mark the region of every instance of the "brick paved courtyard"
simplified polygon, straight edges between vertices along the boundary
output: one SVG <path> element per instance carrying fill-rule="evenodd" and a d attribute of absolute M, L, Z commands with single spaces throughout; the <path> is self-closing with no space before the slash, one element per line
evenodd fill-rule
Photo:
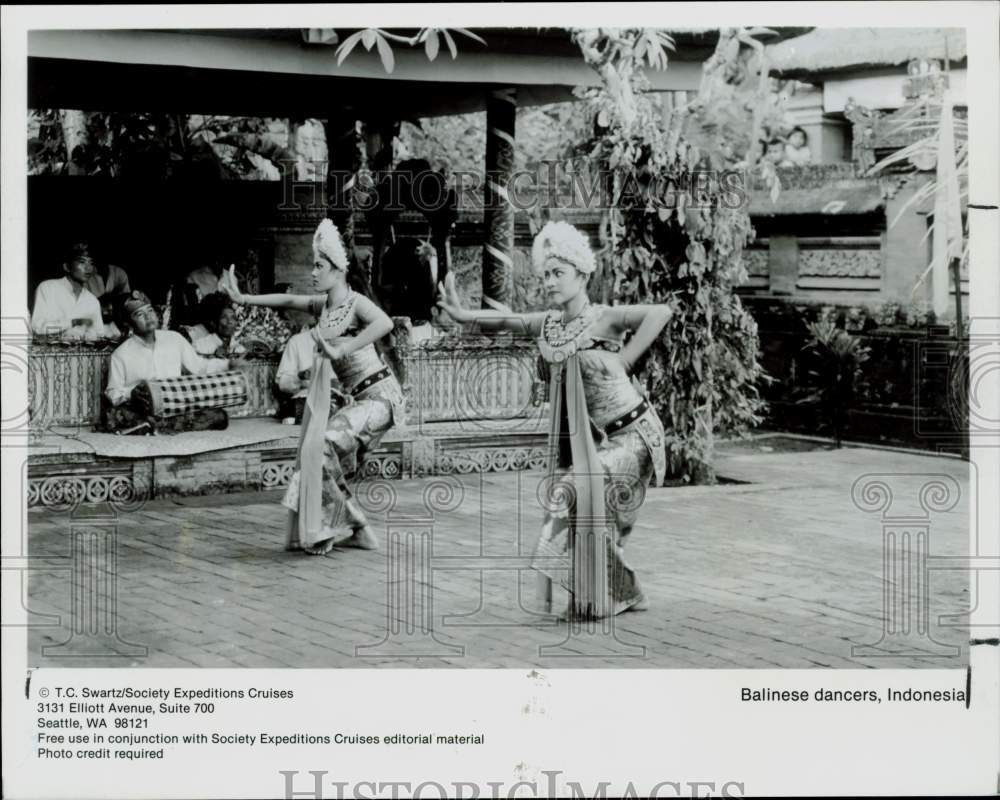
<path fill-rule="evenodd" d="M 119 515 L 117 533 L 117 625 L 116 636 L 71 632 L 73 609 L 70 530 L 85 521 L 47 510 L 29 513 L 29 551 L 36 568 L 29 575 L 28 606 L 45 625 L 29 631 L 29 664 L 37 666 L 259 667 L 675 667 L 679 668 L 942 667 L 965 666 L 969 575 L 941 558 L 967 553 L 969 466 L 954 459 L 867 449 L 772 452 L 757 445 L 729 448 L 718 460 L 718 474 L 733 482 L 716 486 L 651 489 L 627 550 L 649 600 L 649 610 L 619 615 L 611 627 L 575 630 L 535 611 L 535 575 L 517 554 L 530 552 L 542 516 L 536 494 L 541 472 L 457 475 L 435 489 L 430 479 L 368 485 L 366 505 L 384 507 L 386 486 L 396 495 L 393 509 L 372 514 L 390 546 L 376 552 L 342 549 L 322 558 L 282 552 L 285 511 L 274 492 L 158 500 Z M 930 513 L 929 639 L 918 630 L 918 605 L 889 618 L 899 631 L 883 636 L 883 516 L 922 515 L 920 488 L 932 479 L 962 491 L 953 510 Z M 862 511 L 852 500 L 852 484 L 865 475 L 882 475 L 893 496 L 889 511 Z M 104 599 L 88 610 L 83 590 L 76 620 L 109 604 Z M 866 499 L 876 504 L 881 496 L 876 484 Z M 91 547 L 78 563 L 94 562 Z M 430 521 L 425 499 L 436 508 Z"/>

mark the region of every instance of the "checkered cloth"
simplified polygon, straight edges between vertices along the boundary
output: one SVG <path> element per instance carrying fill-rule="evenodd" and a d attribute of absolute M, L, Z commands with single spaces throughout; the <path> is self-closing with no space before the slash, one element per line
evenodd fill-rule
<path fill-rule="evenodd" d="M 140 385 L 135 393 L 144 406 L 148 404 L 148 414 L 159 418 L 169 418 L 200 409 L 236 407 L 244 405 L 248 400 L 248 388 L 245 374 L 239 370 L 200 376 L 190 375 L 146 382 Z"/>

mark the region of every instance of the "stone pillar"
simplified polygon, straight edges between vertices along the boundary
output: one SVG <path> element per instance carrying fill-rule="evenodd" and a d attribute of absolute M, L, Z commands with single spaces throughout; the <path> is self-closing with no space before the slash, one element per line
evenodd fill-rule
<path fill-rule="evenodd" d="M 318 182 L 323 180 L 323 165 L 329 162 L 326 140 L 320 131 L 322 126 L 317 119 L 291 119 L 289 123 L 289 149 L 296 155 L 296 180 L 304 182 Z"/>
<path fill-rule="evenodd" d="M 905 306 L 915 304 L 919 306 L 931 303 L 931 278 L 929 274 L 917 287 L 917 281 L 930 263 L 930 237 L 925 238 L 927 233 L 927 218 L 912 206 L 897 220 L 898 213 L 927 179 L 911 181 L 887 201 L 885 210 L 887 229 L 884 234 L 882 296 L 883 301 L 893 301 Z"/>
<path fill-rule="evenodd" d="M 79 148 L 85 148 L 89 142 L 89 138 L 87 130 L 87 113 L 79 110 L 64 110 L 59 110 L 59 116 L 64 138 L 67 157 L 67 174 L 73 175 L 86 174 L 81 164 L 77 164 L 75 157 L 75 151 Z"/>
<path fill-rule="evenodd" d="M 437 254 L 438 266 L 438 273 L 437 271 L 438 282 L 443 282 L 448 273 L 451 271 L 451 243 L 450 238 L 451 230 L 451 226 L 443 230 L 438 229 L 432 230 L 431 243 L 434 247 Z"/>
<path fill-rule="evenodd" d="M 356 120 L 332 116 L 325 124 L 328 153 L 327 198 L 327 213 L 339 230 L 350 261 L 349 270 L 362 286 L 361 291 L 370 297 L 369 277 L 358 263 L 355 248 L 355 232 L 352 194 L 358 178 L 358 173 L 363 165 L 363 143 L 360 132 L 360 126 Z"/>
<path fill-rule="evenodd" d="M 484 230 L 486 238 L 484 243 L 482 277 L 483 294 L 499 302 L 509 303 L 512 296 L 513 268 L 512 254 L 514 241 L 514 209 L 505 191 L 513 172 L 516 113 L 516 89 L 499 89 L 491 92 L 487 98 L 486 177 L 484 191 Z M 483 307 L 488 307 L 484 300 Z"/>
<path fill-rule="evenodd" d="M 450 238 L 457 220 L 457 197 L 455 189 L 447 189 L 447 198 L 445 206 L 426 215 L 431 228 L 430 242 L 436 250 L 438 263 L 437 277 L 439 282 L 444 280 L 451 268 L 452 259 Z"/>
<path fill-rule="evenodd" d="M 380 120 L 368 120 L 365 125 L 365 150 L 368 166 L 376 185 L 381 187 L 380 191 L 386 191 L 390 207 L 405 205 L 405 198 L 393 196 L 399 185 L 394 189 L 387 184 L 383 187 L 383 180 L 390 176 L 393 164 L 393 140 L 399 130 L 400 122 Z M 386 299 L 382 284 L 382 259 L 392 220 L 395 216 L 395 212 L 389 211 L 378 212 L 372 211 L 366 215 L 372 239 L 372 258 L 369 271 L 370 284 L 380 305 L 386 307 Z"/>
<path fill-rule="evenodd" d="M 770 235 L 769 240 L 769 279 L 770 291 L 776 295 L 790 295 L 795 294 L 797 285 L 799 249 L 797 236 L 792 235 Z"/>
<path fill-rule="evenodd" d="M 368 166 L 373 172 L 380 173 L 387 172 L 392 168 L 393 160 L 393 140 L 399 134 L 400 125 L 399 121 L 385 120 L 368 120 L 365 125 L 365 144 Z"/>

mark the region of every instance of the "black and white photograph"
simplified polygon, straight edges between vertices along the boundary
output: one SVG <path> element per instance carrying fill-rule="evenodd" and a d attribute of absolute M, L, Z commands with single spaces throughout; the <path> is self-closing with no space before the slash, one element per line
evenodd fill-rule
<path fill-rule="evenodd" d="M 741 671 L 733 706 L 859 709 L 971 709 L 976 678 L 995 692 L 998 570 L 994 506 L 1000 340 L 997 254 L 996 45 L 974 45 L 973 15 L 996 23 L 996 5 L 963 4 L 950 27 L 904 11 L 942 11 L 940 4 L 879 4 L 872 28 L 856 3 L 812 26 L 783 5 L 681 14 L 716 26 L 676 25 L 657 3 L 629 5 L 628 26 L 591 7 L 574 28 L 573 4 L 548 4 L 539 27 L 526 4 L 509 3 L 483 17 L 430 4 L 425 28 L 417 6 L 301 12 L 290 18 L 334 27 L 300 27 L 272 7 L 232 6 L 205 18 L 148 5 L 149 23 L 22 23 L 17 92 L 4 87 L 5 193 L 3 275 L 4 659 L 18 650 L 13 692 L 24 690 L 32 719 L 3 735 L 33 735 L 30 770 L 48 771 L 102 756 L 101 732 L 81 752 L 46 730 L 84 717 L 63 706 L 82 690 L 37 688 L 97 674 L 105 686 L 208 686 L 254 686 L 269 699 L 304 670 L 341 695 L 360 677 L 397 683 L 443 670 L 442 685 L 516 674 L 538 687 L 576 670 L 581 702 L 634 681 L 681 682 L 690 671 Z M 299 755 L 244 796 L 324 796 Z M 171 689 L 123 725 L 136 743 L 176 709 Z M 740 774 L 717 775 L 706 796 L 746 796 L 766 791 Z M 521 764 L 506 780 L 536 781 L 536 797 L 577 791 Z M 148 760 L 195 757 L 148 737 Z M 996 783 L 995 757 L 961 791 Z M 520 701 L 522 718 L 546 714 L 534 699 Z M 839 792 L 871 792 L 845 772 Z M 655 796 L 705 796 L 687 784 Z M 203 690 L 202 699 L 247 698 L 221 689 Z M 437 745 L 489 745 L 472 734 Z"/>

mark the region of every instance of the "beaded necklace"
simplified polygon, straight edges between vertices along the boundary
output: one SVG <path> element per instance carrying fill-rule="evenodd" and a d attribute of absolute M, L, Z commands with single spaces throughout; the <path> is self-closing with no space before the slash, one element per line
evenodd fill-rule
<path fill-rule="evenodd" d="M 562 322 L 559 311 L 550 311 L 543 324 L 542 335 L 539 339 L 539 347 L 541 354 L 546 361 L 562 361 L 567 357 L 576 353 L 585 339 L 585 334 L 603 311 L 602 307 L 588 304 L 578 315 L 566 323 Z"/>
<path fill-rule="evenodd" d="M 336 338 L 343 334 L 347 328 L 357 299 L 357 294 L 351 290 L 343 303 L 333 308 L 324 307 L 317 327 L 321 327 L 324 338 Z"/>

